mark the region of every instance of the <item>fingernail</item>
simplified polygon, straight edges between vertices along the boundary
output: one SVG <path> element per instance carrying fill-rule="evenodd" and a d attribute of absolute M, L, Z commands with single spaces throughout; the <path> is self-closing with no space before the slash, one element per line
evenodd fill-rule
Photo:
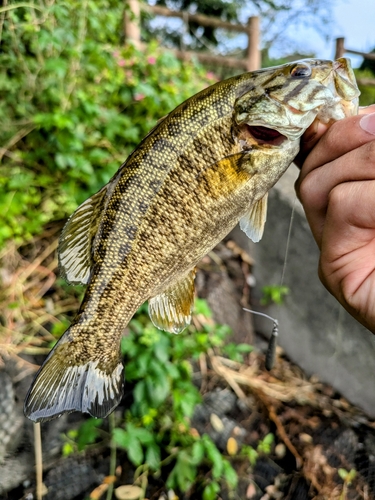
<path fill-rule="evenodd" d="M 373 135 L 375 135 L 375 113 L 371 113 L 363 116 L 362 117 L 359 123 L 360 127 L 365 131 Z"/>

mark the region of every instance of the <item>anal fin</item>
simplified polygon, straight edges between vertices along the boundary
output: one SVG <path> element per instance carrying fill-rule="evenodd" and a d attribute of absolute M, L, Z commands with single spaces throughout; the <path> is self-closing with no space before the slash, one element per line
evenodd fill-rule
<path fill-rule="evenodd" d="M 263 235 L 267 215 L 267 211 L 268 191 L 261 199 L 251 206 L 247 214 L 240 219 L 240 227 L 251 240 L 255 242 L 259 242 Z"/>
<path fill-rule="evenodd" d="M 194 269 L 176 283 L 167 289 L 162 293 L 149 299 L 148 308 L 150 317 L 153 323 L 158 328 L 173 333 L 179 333 L 190 324 L 194 300 L 194 289 L 195 269 Z"/>

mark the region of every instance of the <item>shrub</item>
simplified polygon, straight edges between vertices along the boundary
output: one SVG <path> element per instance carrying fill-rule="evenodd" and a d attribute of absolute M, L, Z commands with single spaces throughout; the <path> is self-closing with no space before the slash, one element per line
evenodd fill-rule
<path fill-rule="evenodd" d="M 148 45 L 142 53 L 130 45 L 120 47 L 123 2 L 116 0 L 69 0 L 55 3 L 41 0 L 33 7 L 21 7 L 11 4 L 5 13 L 0 52 L 0 92 L 6 97 L 0 101 L 0 134 L 2 169 L 0 180 L 0 210 L 4 221 L 0 229 L 0 245 L 9 237 L 21 242 L 39 232 L 46 221 L 65 218 L 84 200 L 103 186 L 112 176 L 130 153 L 158 120 L 187 98 L 210 83 L 203 70 L 192 63 L 182 63 L 170 53 L 160 51 L 155 43 Z"/>

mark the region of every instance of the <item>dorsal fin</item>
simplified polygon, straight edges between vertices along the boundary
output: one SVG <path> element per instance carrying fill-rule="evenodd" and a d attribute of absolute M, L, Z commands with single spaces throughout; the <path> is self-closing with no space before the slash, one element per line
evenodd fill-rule
<path fill-rule="evenodd" d="M 255 242 L 259 242 L 263 235 L 267 214 L 267 209 L 268 191 L 261 199 L 251 206 L 247 214 L 240 219 L 240 227 L 251 240 Z"/>
<path fill-rule="evenodd" d="M 179 333 L 190 324 L 192 311 L 194 302 L 194 289 L 195 269 L 194 269 L 176 283 L 167 289 L 162 293 L 149 299 L 148 308 L 150 317 L 153 323 L 158 328 L 173 333 Z"/>
<path fill-rule="evenodd" d="M 92 266 L 92 246 L 94 238 L 97 232 L 108 186 L 104 186 L 101 190 L 88 199 L 80 205 L 68 220 L 64 227 L 60 237 L 58 250 L 59 266 L 61 276 L 71 284 L 87 284 L 89 280 Z"/>

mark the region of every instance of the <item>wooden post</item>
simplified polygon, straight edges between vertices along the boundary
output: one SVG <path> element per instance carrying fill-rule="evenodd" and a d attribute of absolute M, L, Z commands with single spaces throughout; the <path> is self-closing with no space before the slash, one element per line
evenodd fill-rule
<path fill-rule="evenodd" d="M 337 59 L 343 57 L 345 53 L 344 42 L 345 39 L 342 37 L 340 38 L 336 38 L 336 42 L 335 59 Z"/>
<path fill-rule="evenodd" d="M 124 13 L 124 29 L 125 41 L 128 40 L 132 42 L 139 49 L 141 45 L 140 24 L 140 5 L 138 0 L 127 0 L 127 6 Z"/>
<path fill-rule="evenodd" d="M 260 69 L 261 65 L 260 46 L 260 28 L 259 17 L 253 16 L 249 18 L 247 26 L 248 40 L 247 55 L 246 59 L 247 67 L 247 71 L 252 71 Z"/>

